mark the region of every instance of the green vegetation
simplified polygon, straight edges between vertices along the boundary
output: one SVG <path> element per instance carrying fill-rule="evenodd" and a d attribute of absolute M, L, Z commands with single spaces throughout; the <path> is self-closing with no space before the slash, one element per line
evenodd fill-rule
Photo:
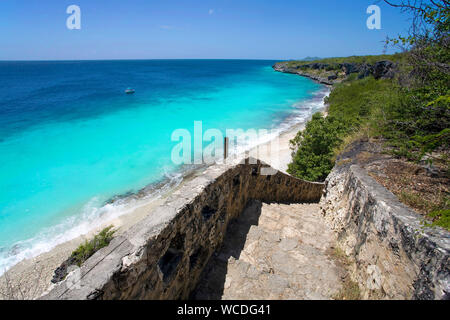
<path fill-rule="evenodd" d="M 450 62 L 449 34 L 450 28 L 448 3 L 436 1 L 441 5 L 433 4 L 423 5 L 420 9 L 401 4 L 399 6 L 416 14 L 414 33 L 406 37 L 388 40 L 388 43 L 408 45 L 405 53 L 388 56 L 374 56 L 339 58 L 330 58 L 312 62 L 296 61 L 287 62 L 290 67 L 301 66 L 316 62 L 330 65 L 329 70 L 339 70 L 341 63 L 372 64 L 386 59 L 398 63 L 397 75 L 393 80 L 385 79 L 376 80 L 372 77 L 358 79 L 357 74 L 352 74 L 341 83 L 337 84 L 327 100 L 328 106 L 328 117 L 324 118 L 321 114 L 315 114 L 304 131 L 299 133 L 291 142 L 295 150 L 288 172 L 302 179 L 313 181 L 324 181 L 333 167 L 338 154 L 344 150 L 346 145 L 362 137 L 382 141 L 387 151 L 397 157 L 418 163 L 425 159 L 430 163 L 437 162 L 446 165 L 448 176 L 450 145 Z M 433 210 L 426 210 L 433 224 L 449 228 L 449 204 L 446 200 L 443 205 Z M 420 201 L 420 199 L 413 199 L 405 193 L 403 202 Z"/>
<path fill-rule="evenodd" d="M 337 154 L 345 144 L 360 136 L 361 132 L 374 136 L 379 129 L 378 125 L 383 113 L 384 108 L 390 108 L 397 102 L 396 87 L 391 80 L 376 80 L 371 77 L 366 79 L 345 82 L 336 86 L 327 100 L 329 104 L 328 117 L 324 118 L 320 113 L 315 114 L 304 130 L 297 135 L 290 143 L 298 149 L 289 167 L 288 172 L 293 175 L 309 181 L 324 181 L 333 167 Z"/>
<path fill-rule="evenodd" d="M 306 180 L 313 181 L 324 181 L 334 165 L 333 159 L 334 155 L 333 149 L 340 145 L 342 141 L 340 137 L 346 132 L 346 128 L 335 117 L 331 116 L 324 118 L 321 113 L 316 113 L 313 117 L 311 121 L 308 122 L 305 130 L 298 133 L 296 137 L 291 143 L 298 146 L 297 154 L 288 168 L 289 173 Z"/>
<path fill-rule="evenodd" d="M 418 161 L 422 159 L 425 154 L 430 154 L 434 151 L 441 148 L 448 149 L 450 141 L 450 97 L 448 94 L 448 89 L 441 90 L 435 87 L 428 86 L 417 89 L 400 88 L 398 92 L 399 102 L 391 107 L 385 110 L 386 120 L 382 128 L 382 134 L 393 148 L 396 155 L 406 157 L 410 160 Z"/>
<path fill-rule="evenodd" d="M 448 230 L 450 230 L 450 209 L 444 209 L 446 210 L 441 210 L 435 211 L 430 214 L 429 215 L 430 218 L 434 220 L 432 223 L 427 225 L 428 226 L 439 226 Z"/>
<path fill-rule="evenodd" d="M 379 61 L 388 60 L 395 62 L 400 62 L 404 60 L 404 54 L 396 54 L 394 55 L 381 55 L 359 56 L 343 57 L 327 58 L 318 60 L 298 61 L 288 61 L 287 64 L 288 67 L 295 67 L 318 63 L 326 64 L 330 65 L 329 70 L 340 70 L 340 64 L 349 63 L 361 65 L 364 64 L 370 64 L 372 65 Z"/>
<path fill-rule="evenodd" d="M 405 157 L 412 161 L 420 161 L 424 155 L 428 155 L 437 150 L 448 150 L 450 142 L 450 96 L 447 88 L 432 86 L 418 88 L 408 88 L 400 86 L 398 81 L 384 79 L 376 80 L 372 77 L 359 80 L 349 79 L 340 84 L 336 85 L 326 102 L 328 103 L 328 118 L 324 119 L 320 114 L 316 114 L 307 125 L 305 131 L 301 132 L 291 142 L 297 149 L 293 162 L 289 167 L 289 173 L 303 179 L 315 181 L 323 181 L 334 166 L 334 161 L 338 153 L 350 142 L 363 131 L 368 138 L 382 138 L 393 154 L 399 157 Z M 448 162 L 447 155 L 443 152 L 438 160 Z"/>
<path fill-rule="evenodd" d="M 424 221 L 424 226 L 439 226 L 444 228 L 450 231 L 450 199 L 448 195 L 438 194 L 437 201 L 431 201 L 417 194 L 407 191 L 402 191 L 399 195 L 399 199 L 404 203 L 411 207 L 416 209 L 420 212 L 424 212 L 426 216 L 428 221 Z"/>
<path fill-rule="evenodd" d="M 78 247 L 72 254 L 70 258 L 76 265 L 80 266 L 90 257 L 96 252 L 101 249 L 109 245 L 114 236 L 115 230 L 112 230 L 113 226 L 109 226 L 100 232 L 91 240 L 86 242 Z"/>
<path fill-rule="evenodd" d="M 414 193 L 406 191 L 402 191 L 399 195 L 399 198 L 405 203 L 421 212 L 423 212 L 433 219 L 439 217 L 446 207 L 449 207 L 450 201 L 449 197 L 439 193 L 437 193 L 437 200 L 433 201 L 426 199 L 419 194 Z"/>

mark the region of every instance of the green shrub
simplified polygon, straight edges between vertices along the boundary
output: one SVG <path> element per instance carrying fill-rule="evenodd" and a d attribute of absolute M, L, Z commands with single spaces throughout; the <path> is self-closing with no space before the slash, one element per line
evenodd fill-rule
<path fill-rule="evenodd" d="M 333 149 L 341 143 L 341 136 L 346 130 L 342 123 L 335 118 L 331 116 L 324 118 L 321 113 L 316 113 L 308 123 L 304 131 L 300 131 L 296 137 L 290 143 L 299 148 L 293 158 L 293 162 L 289 164 L 288 171 L 291 174 L 302 179 L 312 181 L 324 181 L 334 165 L 333 159 L 334 153 Z"/>
<path fill-rule="evenodd" d="M 388 140 L 388 144 L 394 148 L 394 154 L 403 157 L 416 161 L 420 160 L 424 155 L 440 148 L 448 149 L 450 138 L 450 95 L 442 95 L 434 88 L 428 87 L 423 87 L 419 89 L 408 89 L 404 88 L 399 91 L 399 102 L 390 108 L 385 108 L 385 112 L 387 120 L 381 131 L 382 135 Z"/>
<path fill-rule="evenodd" d="M 71 258 L 76 265 L 80 266 L 90 257 L 96 252 L 101 249 L 109 245 L 114 236 L 115 230 L 112 230 L 113 226 L 109 226 L 97 234 L 92 240 L 88 241 L 81 245 L 72 253 Z"/>
<path fill-rule="evenodd" d="M 447 209 L 443 210 L 438 210 L 433 212 L 428 215 L 430 218 L 434 220 L 430 225 L 431 226 L 439 226 L 448 230 L 450 230 L 450 209 Z"/>

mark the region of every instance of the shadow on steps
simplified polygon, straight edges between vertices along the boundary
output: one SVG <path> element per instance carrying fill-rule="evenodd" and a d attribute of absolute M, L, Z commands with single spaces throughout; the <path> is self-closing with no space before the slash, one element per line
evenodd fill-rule
<path fill-rule="evenodd" d="M 247 207 L 237 220 L 230 222 L 224 239 L 222 248 L 213 255 L 206 266 L 201 276 L 196 289 L 191 293 L 190 300 L 221 300 L 224 292 L 226 276 L 228 271 L 228 262 L 231 257 L 238 260 L 245 245 L 248 234 L 252 226 L 257 226 L 262 210 L 262 203 L 259 201 L 252 201 Z"/>

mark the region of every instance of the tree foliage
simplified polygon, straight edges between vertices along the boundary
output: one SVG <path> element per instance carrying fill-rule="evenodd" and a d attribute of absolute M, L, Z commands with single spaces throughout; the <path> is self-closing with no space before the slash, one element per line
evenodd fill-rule
<path fill-rule="evenodd" d="M 450 24 L 449 19 L 449 2 L 445 0 L 422 1 L 418 0 L 383 0 L 388 4 L 413 14 L 414 19 L 408 35 L 393 39 L 389 39 L 387 43 L 395 45 L 401 44 L 406 50 L 401 56 L 395 55 L 390 58 L 399 65 L 397 78 L 393 81 L 369 79 L 359 80 L 349 77 L 347 82 L 336 86 L 328 99 L 330 120 L 314 116 L 304 132 L 299 134 L 292 142 L 297 150 L 289 170 L 298 177 L 310 180 L 323 180 L 332 167 L 335 155 L 333 151 L 345 136 L 358 130 L 362 124 L 369 126 L 372 134 L 383 137 L 395 155 L 418 161 L 426 154 L 430 156 L 434 151 L 448 151 L 450 138 L 450 77 L 448 64 L 450 60 L 449 39 Z M 371 59 L 376 60 L 375 56 L 369 57 L 349 57 L 350 61 Z M 323 60 L 345 62 L 345 58 Z M 381 58 L 389 60 L 389 57 L 383 56 Z"/>
<path fill-rule="evenodd" d="M 391 139 L 393 146 L 397 147 L 397 154 L 416 160 L 420 160 L 424 154 L 441 149 L 448 149 L 450 117 L 449 89 L 450 85 L 450 35 L 450 5 L 448 0 L 404 0 L 400 1 L 384 0 L 389 5 L 400 8 L 402 11 L 412 13 L 413 19 L 409 34 L 392 39 L 388 39 L 387 44 L 401 45 L 407 50 L 405 71 L 409 80 L 399 93 L 401 101 L 396 107 L 391 109 L 385 128 L 385 135 Z"/>
<path fill-rule="evenodd" d="M 399 46 L 406 51 L 408 51 L 408 59 L 415 77 L 422 84 L 435 79 L 436 76 L 447 75 L 447 82 L 450 71 L 449 60 L 450 62 L 450 41 L 449 37 L 450 27 L 450 2 L 447 0 L 404 0 L 400 1 L 388 0 L 383 1 L 394 7 L 401 8 L 402 11 L 412 14 L 413 18 L 411 26 L 408 35 L 400 35 L 395 38 L 388 38 L 385 45 L 390 45 Z"/>

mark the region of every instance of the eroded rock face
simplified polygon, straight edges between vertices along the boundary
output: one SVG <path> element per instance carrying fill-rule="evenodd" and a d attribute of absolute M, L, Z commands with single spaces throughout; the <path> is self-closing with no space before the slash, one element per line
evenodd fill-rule
<path fill-rule="evenodd" d="M 386 78 L 391 79 L 394 77 L 395 73 L 396 66 L 393 62 L 389 61 L 379 61 L 374 65 L 373 70 L 373 75 L 375 79 Z"/>
<path fill-rule="evenodd" d="M 359 283 L 365 299 L 450 299 L 450 265 L 449 261 L 450 245 L 450 233 L 440 228 L 423 228 L 421 216 L 405 206 L 392 194 L 370 177 L 358 165 L 346 164 L 335 167 L 326 182 L 326 187 L 321 203 L 321 209 L 332 228 L 338 233 L 339 245 L 354 262 L 352 273 L 352 278 Z"/>
<path fill-rule="evenodd" d="M 287 63 L 278 63 L 273 66 L 273 69 L 276 71 L 286 73 L 297 74 L 311 79 L 325 85 L 331 85 L 338 82 L 335 72 L 331 72 L 327 73 L 323 76 L 319 76 L 309 72 L 307 67 L 300 67 L 292 68 L 287 66 Z M 311 65 L 316 68 L 313 70 L 321 69 L 320 64 L 315 65 Z M 333 79 L 335 75 L 337 79 Z"/>
<path fill-rule="evenodd" d="M 296 74 L 310 78 L 322 84 L 331 85 L 341 82 L 347 77 L 352 74 L 358 74 L 358 78 L 362 79 L 373 75 L 375 79 L 392 79 L 395 75 L 397 71 L 397 66 L 395 63 L 386 60 L 377 62 L 373 65 L 369 64 L 343 63 L 334 66 L 326 63 L 312 63 L 293 67 L 289 67 L 287 62 L 276 63 L 273 67 L 275 71 Z M 321 70 L 320 75 L 310 71 L 314 71 Z M 344 77 L 338 75 L 342 73 Z"/>

